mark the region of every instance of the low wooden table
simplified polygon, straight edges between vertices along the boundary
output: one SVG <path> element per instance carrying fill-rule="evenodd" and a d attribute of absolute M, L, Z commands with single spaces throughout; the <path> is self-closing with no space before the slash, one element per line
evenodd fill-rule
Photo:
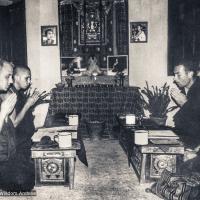
<path fill-rule="evenodd" d="M 77 141 L 73 141 L 73 143 L 72 147 L 68 148 L 60 149 L 60 148 L 56 146 L 48 147 L 43 147 L 36 145 L 39 143 L 34 143 L 34 144 L 31 149 L 32 155 L 33 160 L 34 158 L 35 164 L 35 180 L 36 186 L 47 185 L 62 185 L 67 186 L 68 180 L 69 177 L 69 188 L 72 189 L 74 188 L 75 163 L 76 151 L 80 149 L 80 143 L 76 140 Z"/>
<path fill-rule="evenodd" d="M 151 144 L 151 143 L 147 145 L 134 145 L 133 147 L 133 151 L 130 159 L 133 166 L 139 178 L 140 183 L 143 183 L 148 181 L 148 180 L 160 178 L 160 176 L 163 170 L 166 169 L 174 173 L 178 172 L 179 167 L 178 169 L 179 164 L 183 161 L 184 151 L 184 146 L 180 144 L 175 145 L 169 144 L 165 145 Z"/>
<path fill-rule="evenodd" d="M 152 181 L 159 178 L 163 170 L 167 169 L 172 172 L 176 173 L 178 170 L 179 163 L 183 162 L 184 154 L 184 146 L 180 141 L 176 144 L 164 144 L 152 143 L 150 139 L 148 145 L 136 145 L 134 142 L 134 133 L 137 128 L 134 126 L 129 126 L 125 125 L 123 121 L 119 121 L 120 129 L 119 137 L 119 141 L 122 147 L 126 153 L 128 158 L 128 166 L 132 165 L 139 179 L 139 182 L 142 183 Z M 158 130 L 161 132 L 164 130 Z"/>

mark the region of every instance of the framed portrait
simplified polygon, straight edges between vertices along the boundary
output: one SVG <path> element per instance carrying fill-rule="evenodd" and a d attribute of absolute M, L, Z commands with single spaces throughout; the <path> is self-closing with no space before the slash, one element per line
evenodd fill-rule
<path fill-rule="evenodd" d="M 84 69 L 86 68 L 81 68 L 82 64 L 82 58 L 80 57 L 62 57 L 61 60 L 61 76 L 68 76 L 69 74 L 75 76 L 80 76 L 82 71 L 86 70 Z"/>
<path fill-rule="evenodd" d="M 126 55 L 116 55 L 114 56 L 107 56 L 107 75 L 113 75 L 113 76 L 117 74 L 118 73 L 122 72 L 125 74 L 123 75 L 128 75 L 128 56 Z"/>
<path fill-rule="evenodd" d="M 130 22 L 130 42 L 133 43 L 146 43 L 148 40 L 148 22 Z"/>
<path fill-rule="evenodd" d="M 58 42 L 57 33 L 57 26 L 41 26 L 41 45 L 44 46 L 56 46 Z"/>

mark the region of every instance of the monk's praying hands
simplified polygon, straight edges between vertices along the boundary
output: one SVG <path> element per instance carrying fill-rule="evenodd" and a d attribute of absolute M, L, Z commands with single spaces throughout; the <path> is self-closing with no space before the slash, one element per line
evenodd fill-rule
<path fill-rule="evenodd" d="M 177 106 L 181 106 L 180 107 L 184 105 L 187 100 L 186 94 L 185 96 L 182 92 L 181 94 L 181 91 L 175 88 L 172 88 L 170 92 L 172 99 L 179 105 Z"/>

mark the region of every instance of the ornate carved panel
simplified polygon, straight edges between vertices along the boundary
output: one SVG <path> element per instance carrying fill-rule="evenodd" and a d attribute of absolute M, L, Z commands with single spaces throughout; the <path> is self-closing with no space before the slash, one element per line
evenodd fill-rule
<path fill-rule="evenodd" d="M 84 44 L 91 45 L 96 45 L 105 44 L 106 40 L 106 16 L 104 12 L 102 11 L 101 7 L 102 6 L 98 3 L 95 4 L 93 1 L 91 6 L 89 2 L 83 7 L 85 7 L 84 12 L 80 11 L 79 14 L 79 44 L 82 45 L 86 45 Z M 95 6 L 93 5 L 94 3 L 95 5 Z"/>
<path fill-rule="evenodd" d="M 164 169 L 166 169 L 171 172 L 176 172 L 176 156 L 178 155 L 167 155 L 151 154 L 151 158 L 149 159 L 151 159 L 150 170 L 150 176 L 151 178 L 155 178 L 160 177 L 161 174 Z"/>

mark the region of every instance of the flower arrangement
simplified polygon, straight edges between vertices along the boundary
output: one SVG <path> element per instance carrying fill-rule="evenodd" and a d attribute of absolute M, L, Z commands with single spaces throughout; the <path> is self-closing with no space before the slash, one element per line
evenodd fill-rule
<path fill-rule="evenodd" d="M 152 89 L 150 89 L 147 81 L 146 82 L 146 86 L 141 92 L 147 97 L 148 101 L 146 101 L 143 97 L 143 104 L 144 108 L 148 110 L 150 113 L 152 118 L 153 117 L 165 118 L 170 109 L 168 109 L 168 106 L 170 102 L 169 89 L 169 85 L 168 87 L 166 82 L 161 88 L 159 88 L 156 86 L 152 86 L 151 85 Z"/>

